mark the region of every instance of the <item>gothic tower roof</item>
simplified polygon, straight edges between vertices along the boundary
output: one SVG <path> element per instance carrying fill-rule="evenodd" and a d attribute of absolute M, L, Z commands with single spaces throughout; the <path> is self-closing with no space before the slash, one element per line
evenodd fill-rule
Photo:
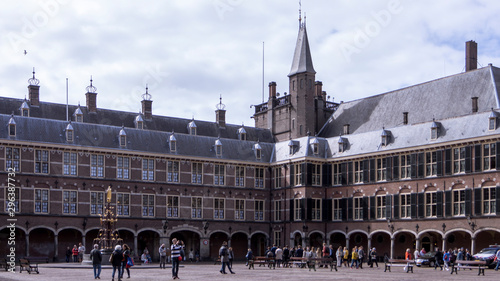
<path fill-rule="evenodd" d="M 308 40 L 306 28 L 305 23 L 301 23 L 300 26 L 298 35 L 295 49 L 294 56 L 290 72 L 287 76 L 291 76 L 300 73 L 308 72 L 309 73 L 317 73 L 314 69 L 311 55 Z"/>

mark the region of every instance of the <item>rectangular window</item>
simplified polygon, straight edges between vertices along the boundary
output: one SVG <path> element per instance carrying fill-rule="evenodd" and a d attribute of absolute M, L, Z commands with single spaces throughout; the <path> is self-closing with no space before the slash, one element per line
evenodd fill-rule
<path fill-rule="evenodd" d="M 454 148 L 453 151 L 453 172 L 454 174 L 463 173 L 465 172 L 465 147 L 462 147 L 458 148 Z"/>
<path fill-rule="evenodd" d="M 264 188 L 264 168 L 255 168 L 255 187 L 262 188 Z"/>
<path fill-rule="evenodd" d="M 274 188 L 281 188 L 282 186 L 282 167 L 278 167 L 274 168 Z"/>
<path fill-rule="evenodd" d="M 281 216 L 282 202 L 281 200 L 278 200 L 274 201 L 274 221 L 280 221 L 282 220 Z"/>
<path fill-rule="evenodd" d="M 34 212 L 37 213 L 48 213 L 49 211 L 49 198 L 48 200 L 49 194 L 49 190 L 47 189 L 35 189 L 34 192 L 35 192 L 34 205 L 35 209 Z"/>
<path fill-rule="evenodd" d="M 411 198 L 410 193 L 400 194 L 400 217 L 403 218 L 411 218 Z"/>
<path fill-rule="evenodd" d="M 77 214 L 77 191 L 63 191 L 63 213 L 66 214 Z"/>
<path fill-rule="evenodd" d="M 130 194 L 128 193 L 117 193 L 117 197 L 116 195 L 117 200 L 116 205 L 117 215 L 122 216 L 129 216 L 130 214 Z"/>
<path fill-rule="evenodd" d="M 214 209 L 213 207 L 214 213 L 214 219 L 216 219 L 223 220 L 225 216 L 225 210 L 224 208 L 225 204 L 224 199 L 220 198 L 215 198 L 214 201 Z"/>
<path fill-rule="evenodd" d="M 142 197 L 142 216 L 145 217 L 154 217 L 155 213 L 154 211 L 155 207 L 155 196 L 152 194 L 143 194 Z"/>
<path fill-rule="evenodd" d="M 77 175 L 77 153 L 68 152 L 64 152 L 63 161 L 63 174 L 66 175 Z"/>
<path fill-rule="evenodd" d="M 196 219 L 201 219 L 202 217 L 202 197 L 192 197 L 191 200 L 191 218 Z"/>
<path fill-rule="evenodd" d="M 120 179 L 129 179 L 130 167 L 130 158 L 128 157 L 117 157 L 117 178 Z"/>
<path fill-rule="evenodd" d="M 8 171 L 11 167 L 16 172 L 20 172 L 20 149 L 18 148 L 6 147 L 5 154 L 6 161 L 5 170 Z"/>
<path fill-rule="evenodd" d="M 90 176 L 93 177 L 104 177 L 104 155 L 99 155 L 93 154 L 91 155 L 90 172 L 91 170 Z"/>
<path fill-rule="evenodd" d="M 277 230 L 279 231 L 274 231 L 274 245 L 276 245 L 276 247 L 281 247 L 281 231 Z"/>
<path fill-rule="evenodd" d="M 235 209 L 234 207 L 235 212 L 234 217 L 235 215 L 235 220 L 245 220 L 245 200 L 243 199 L 236 199 L 235 202 Z"/>
<path fill-rule="evenodd" d="M 400 178 L 403 179 L 407 179 L 411 178 L 411 160 L 410 155 L 401 155 L 400 160 Z"/>
<path fill-rule="evenodd" d="M 332 167 L 333 171 L 332 172 L 333 179 L 332 180 L 333 185 L 341 185 L 342 183 L 342 177 L 341 168 L 341 164 L 333 164 Z"/>
<path fill-rule="evenodd" d="M 435 192 L 426 192 L 425 195 L 425 217 L 436 217 L 437 215 L 437 193 Z"/>
<path fill-rule="evenodd" d="M 235 169 L 235 185 L 243 187 L 245 184 L 245 167 L 243 166 L 236 166 Z"/>
<path fill-rule="evenodd" d="M 341 221 L 342 219 L 342 209 L 340 204 L 341 200 L 342 199 L 337 198 L 336 199 L 332 199 L 332 220 L 335 221 Z"/>
<path fill-rule="evenodd" d="M 5 188 L 6 193 L 5 198 L 6 198 L 5 203 L 5 209 L 7 213 L 9 213 L 13 211 L 17 214 L 20 210 L 20 203 L 19 205 L 20 199 L 20 191 L 19 193 L 20 188 L 15 186 L 13 192 L 12 190 L 12 186 L 7 187 L 9 188 Z M 15 205 L 10 204 L 10 207 L 9 204 L 11 202 Z M 14 198 L 11 198 L 13 194 Z"/>
<path fill-rule="evenodd" d="M 495 215 L 496 213 L 496 188 L 494 187 L 483 187 L 483 214 L 488 215 Z"/>
<path fill-rule="evenodd" d="M 315 221 L 321 221 L 322 219 L 322 200 L 320 199 L 312 199 L 312 220 Z"/>
<path fill-rule="evenodd" d="M 264 220 L 264 200 L 255 200 L 254 205 L 255 203 L 254 214 L 254 218 L 256 221 L 260 221 Z"/>
<path fill-rule="evenodd" d="M 363 183 L 363 161 L 355 161 L 353 162 L 354 170 L 354 183 Z"/>
<path fill-rule="evenodd" d="M 48 174 L 49 172 L 49 151 L 45 150 L 35 150 L 35 173 Z"/>
<path fill-rule="evenodd" d="M 315 186 L 321 186 L 321 165 L 317 164 L 312 164 L 312 185 Z"/>
<path fill-rule="evenodd" d="M 488 144 L 484 144 L 483 147 L 483 170 L 496 170 L 496 144 L 494 143 L 490 143 Z"/>
<path fill-rule="evenodd" d="M 302 185 L 302 165 L 300 164 L 295 164 L 294 166 L 293 164 L 294 171 L 294 175 L 295 177 L 294 182 L 295 186 Z"/>
<path fill-rule="evenodd" d="M 179 182 L 179 161 L 168 161 L 167 164 L 167 181 L 170 182 Z"/>
<path fill-rule="evenodd" d="M 301 199 L 294 199 L 294 219 L 295 221 L 299 221 L 302 220 L 302 212 Z"/>
<path fill-rule="evenodd" d="M 167 196 L 167 217 L 179 217 L 179 196 Z"/>
<path fill-rule="evenodd" d="M 142 162 L 142 180 L 147 181 L 154 181 L 154 159 L 143 159 Z"/>
<path fill-rule="evenodd" d="M 363 197 L 355 197 L 353 198 L 354 204 L 353 212 L 354 212 L 353 216 L 354 220 L 362 220 L 363 218 L 362 198 Z"/>
<path fill-rule="evenodd" d="M 377 158 L 376 161 L 377 177 L 377 181 L 383 181 L 387 180 L 387 159 L 385 158 Z"/>
<path fill-rule="evenodd" d="M 91 215 L 94 215 L 103 214 L 104 200 L 104 192 L 91 192 Z"/>
<path fill-rule="evenodd" d="M 215 165 L 214 166 L 214 185 L 224 185 L 225 171 L 225 165 L 221 165 L 217 164 Z"/>
<path fill-rule="evenodd" d="M 426 173 L 426 177 L 436 176 L 437 174 L 437 152 L 435 151 L 431 152 L 427 152 L 425 153 Z"/>
<path fill-rule="evenodd" d="M 203 170 L 202 163 L 192 163 L 192 168 L 191 172 L 192 176 L 192 183 L 201 184 L 202 184 Z"/>
<path fill-rule="evenodd" d="M 380 195 L 382 196 L 376 196 L 376 218 L 379 219 L 386 219 L 386 196 L 384 195 Z"/>
<path fill-rule="evenodd" d="M 458 190 L 453 190 L 453 216 L 464 216 L 465 214 L 465 189 L 462 189 Z"/>

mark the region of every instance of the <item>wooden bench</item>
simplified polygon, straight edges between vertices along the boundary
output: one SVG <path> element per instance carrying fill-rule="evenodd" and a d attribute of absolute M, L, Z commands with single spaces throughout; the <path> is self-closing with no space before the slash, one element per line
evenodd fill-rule
<path fill-rule="evenodd" d="M 30 275 L 31 273 L 31 271 L 35 271 L 38 275 L 39 274 L 38 265 L 38 263 L 34 264 L 31 263 L 30 260 L 26 259 L 19 259 L 20 271 L 21 274 L 24 268 Z"/>
<path fill-rule="evenodd" d="M 255 269 L 254 266 L 255 264 L 259 264 L 259 266 L 263 265 L 268 266 L 271 270 L 271 268 L 275 269 L 276 263 L 275 258 L 273 257 L 259 256 L 255 256 L 253 259 L 249 260 L 248 265 L 249 268 Z"/>
<path fill-rule="evenodd" d="M 334 268 L 336 272 L 337 270 L 338 272 L 336 261 L 332 258 L 327 257 L 325 258 L 312 258 L 308 260 L 308 261 L 311 267 L 311 264 L 317 264 L 326 268 L 330 267 L 330 269 L 332 272 Z"/>
<path fill-rule="evenodd" d="M 391 267 L 404 267 L 406 272 L 407 273 L 411 271 L 413 274 L 413 267 L 415 262 L 414 260 L 394 259 L 390 259 L 386 262 L 385 263 L 385 268 L 384 272 L 388 271 L 387 270 L 391 271 Z"/>
<path fill-rule="evenodd" d="M 477 261 L 461 260 L 457 260 L 452 264 L 451 273 L 449 274 L 453 274 L 454 271 L 456 275 L 457 273 L 458 275 L 458 269 L 462 268 L 465 269 L 478 269 L 478 275 L 483 275 L 484 277 L 484 270 L 486 267 L 486 261 Z"/>
<path fill-rule="evenodd" d="M 290 268 L 293 267 L 294 264 L 296 267 L 305 268 L 307 264 L 307 258 L 299 257 L 291 257 L 289 261 L 288 260 L 288 264 Z"/>

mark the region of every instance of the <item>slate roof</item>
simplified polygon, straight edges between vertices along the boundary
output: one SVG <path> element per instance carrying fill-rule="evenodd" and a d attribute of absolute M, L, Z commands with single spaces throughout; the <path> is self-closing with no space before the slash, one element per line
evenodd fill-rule
<path fill-rule="evenodd" d="M 397 127 L 403 123 L 403 112 L 408 112 L 409 125 L 432 121 L 433 118 L 440 120 L 467 115 L 472 113 L 471 97 L 478 97 L 478 112 L 490 112 L 492 108 L 499 108 L 498 88 L 500 84 L 500 69 L 491 65 L 483 68 L 450 76 L 386 93 L 348 102 L 341 103 L 338 108 L 332 115 L 318 135 L 326 138 L 338 136 L 342 133 L 344 124 L 349 124 L 350 134 L 357 134 L 380 130 L 384 127 L 388 128 Z"/>
<path fill-rule="evenodd" d="M 310 73 L 317 73 L 314 69 L 311 55 L 308 40 L 305 24 L 301 24 L 298 35 L 291 68 L 290 72 L 287 76 L 291 76 L 295 74 L 307 72 Z"/>

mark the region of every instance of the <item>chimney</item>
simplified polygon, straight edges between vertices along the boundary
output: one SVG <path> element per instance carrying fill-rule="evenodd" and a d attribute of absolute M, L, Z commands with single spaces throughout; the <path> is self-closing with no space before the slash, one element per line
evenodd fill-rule
<path fill-rule="evenodd" d="M 92 81 L 93 83 L 92 76 L 90 80 L 90 85 L 86 87 L 87 92 L 86 95 L 86 105 L 89 113 L 97 113 L 96 101 L 97 97 L 96 87 L 92 85 Z"/>
<path fill-rule="evenodd" d="M 220 96 L 220 103 L 216 105 L 217 110 L 215 111 L 216 113 L 216 123 L 217 123 L 219 127 L 224 127 L 226 126 L 225 117 L 226 109 L 225 111 L 225 106 L 226 105 L 222 104 L 222 99 Z"/>
<path fill-rule="evenodd" d="M 322 95 L 322 82 L 320 81 L 316 81 L 315 84 L 315 96 L 321 97 Z"/>
<path fill-rule="evenodd" d="M 472 113 L 477 113 L 478 111 L 478 97 L 472 97 Z"/>
<path fill-rule="evenodd" d="M 477 44 L 475 41 L 471 40 L 466 42 L 466 58 L 465 56 L 466 64 L 466 71 L 469 71 L 477 69 Z"/>
<path fill-rule="evenodd" d="M 343 133 L 344 135 L 348 135 L 349 133 L 349 127 L 350 125 L 348 124 L 344 124 L 343 129 Z"/>
<path fill-rule="evenodd" d="M 32 106 L 39 106 L 39 90 L 40 86 L 37 84 L 39 84 L 39 80 L 35 78 L 35 71 L 33 67 L 33 77 L 28 80 L 29 84 L 28 89 L 29 98 L 31 107 Z"/>
<path fill-rule="evenodd" d="M 144 119 L 149 120 L 153 119 L 152 118 L 152 103 L 151 96 L 148 92 L 148 88 L 146 85 L 146 91 L 142 96 L 143 100 L 141 101 L 142 109 L 142 114 L 144 115 Z"/>
<path fill-rule="evenodd" d="M 403 124 L 406 125 L 408 124 L 408 112 L 403 112 Z"/>
<path fill-rule="evenodd" d="M 269 99 L 276 98 L 276 84 L 277 86 L 276 82 L 273 81 L 269 83 Z"/>

